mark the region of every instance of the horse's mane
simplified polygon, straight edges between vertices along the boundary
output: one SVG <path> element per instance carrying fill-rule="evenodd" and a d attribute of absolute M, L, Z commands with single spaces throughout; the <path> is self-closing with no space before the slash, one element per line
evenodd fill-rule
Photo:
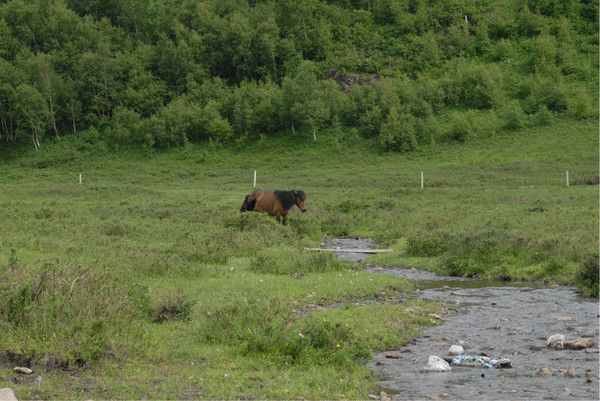
<path fill-rule="evenodd" d="M 293 207 L 295 203 L 295 196 L 293 191 L 287 191 L 277 190 L 273 192 L 286 210 L 287 210 Z"/>

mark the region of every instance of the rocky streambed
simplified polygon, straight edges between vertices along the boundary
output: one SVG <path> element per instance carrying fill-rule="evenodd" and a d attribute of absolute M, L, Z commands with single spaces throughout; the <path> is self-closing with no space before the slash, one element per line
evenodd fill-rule
<path fill-rule="evenodd" d="M 528 283 L 518 283 L 472 280 L 439 276 L 413 269 L 369 267 L 369 271 L 378 274 L 397 274 L 416 281 L 419 288 L 418 297 L 442 302 L 455 306 L 444 317 L 443 323 L 425 330 L 422 336 L 398 350 L 392 350 L 375 355 L 369 366 L 381 378 L 380 387 L 395 400 L 599 400 L 599 353 L 598 349 L 599 325 L 598 300 L 581 298 L 573 288 L 563 287 L 546 288 Z M 431 354 L 447 359 L 448 348 L 453 344 L 462 345 L 465 354 L 511 359 L 513 367 L 506 369 L 454 366 L 447 372 L 423 371 Z M 567 341 L 578 338 L 591 339 L 596 346 L 579 350 L 553 349 L 546 346 L 547 338 L 556 333 L 563 334 Z M 353 238 L 337 239 L 334 246 L 350 248 L 358 247 Z M 340 257 L 349 257 L 354 261 L 356 256 L 340 253 Z M 372 244 L 360 240 L 360 247 Z"/>

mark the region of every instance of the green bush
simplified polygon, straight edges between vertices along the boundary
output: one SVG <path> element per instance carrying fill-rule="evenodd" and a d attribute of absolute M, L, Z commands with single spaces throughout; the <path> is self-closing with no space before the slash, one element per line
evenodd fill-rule
<path fill-rule="evenodd" d="M 449 248 L 450 236 L 446 231 L 432 230 L 430 231 L 418 232 L 409 237 L 407 243 L 407 254 L 412 256 L 427 257 L 434 257 L 439 256 L 447 252 Z"/>
<path fill-rule="evenodd" d="M 475 135 L 475 131 L 472 120 L 468 114 L 464 113 L 457 113 L 450 116 L 449 128 L 446 133 L 445 137 L 451 140 L 459 142 L 463 142 L 469 139 Z"/>
<path fill-rule="evenodd" d="M 521 128 L 525 126 L 526 120 L 526 116 L 520 106 L 518 102 L 514 101 L 510 101 L 503 105 L 497 112 L 498 116 L 502 122 L 502 128 L 512 130 Z"/>
<path fill-rule="evenodd" d="M 383 145 L 385 149 L 397 152 L 409 152 L 416 149 L 417 143 L 415 128 L 415 118 L 408 114 L 400 114 L 395 110 L 391 110 L 386 121 L 381 127 L 378 137 L 379 142 Z"/>
<path fill-rule="evenodd" d="M 582 291 L 587 296 L 598 297 L 599 293 L 599 273 L 600 269 L 599 260 L 599 253 L 589 253 L 584 259 L 578 275 L 578 284 Z"/>

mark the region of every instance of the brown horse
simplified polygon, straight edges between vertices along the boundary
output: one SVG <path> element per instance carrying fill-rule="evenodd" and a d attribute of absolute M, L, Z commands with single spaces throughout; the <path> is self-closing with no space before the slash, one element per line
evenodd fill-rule
<path fill-rule="evenodd" d="M 241 212 L 254 211 L 265 212 L 272 216 L 276 216 L 277 221 L 286 224 L 287 220 L 287 215 L 289 211 L 294 205 L 298 206 L 303 213 L 307 211 L 308 207 L 306 203 L 306 193 L 301 190 L 293 190 L 287 191 L 279 190 L 273 191 L 257 190 L 246 196 L 240 210 Z"/>

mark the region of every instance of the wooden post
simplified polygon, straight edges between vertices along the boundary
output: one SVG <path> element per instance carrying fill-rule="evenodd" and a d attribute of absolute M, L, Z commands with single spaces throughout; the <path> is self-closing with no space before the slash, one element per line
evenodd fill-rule
<path fill-rule="evenodd" d="M 566 186 L 568 187 L 570 183 L 569 182 L 569 172 L 567 169 L 566 174 Z"/>
<path fill-rule="evenodd" d="M 254 169 L 253 182 L 253 186 L 255 189 L 256 185 L 257 171 L 255 170 Z"/>
<path fill-rule="evenodd" d="M 316 138 L 316 131 L 314 127 L 313 130 L 313 140 L 315 143 L 317 139 Z"/>
<path fill-rule="evenodd" d="M 423 189 L 424 187 L 424 175 L 423 171 L 421 171 L 420 176 L 420 188 Z"/>
<path fill-rule="evenodd" d="M 83 174 L 79 173 L 79 184 L 82 184 L 82 175 Z"/>

